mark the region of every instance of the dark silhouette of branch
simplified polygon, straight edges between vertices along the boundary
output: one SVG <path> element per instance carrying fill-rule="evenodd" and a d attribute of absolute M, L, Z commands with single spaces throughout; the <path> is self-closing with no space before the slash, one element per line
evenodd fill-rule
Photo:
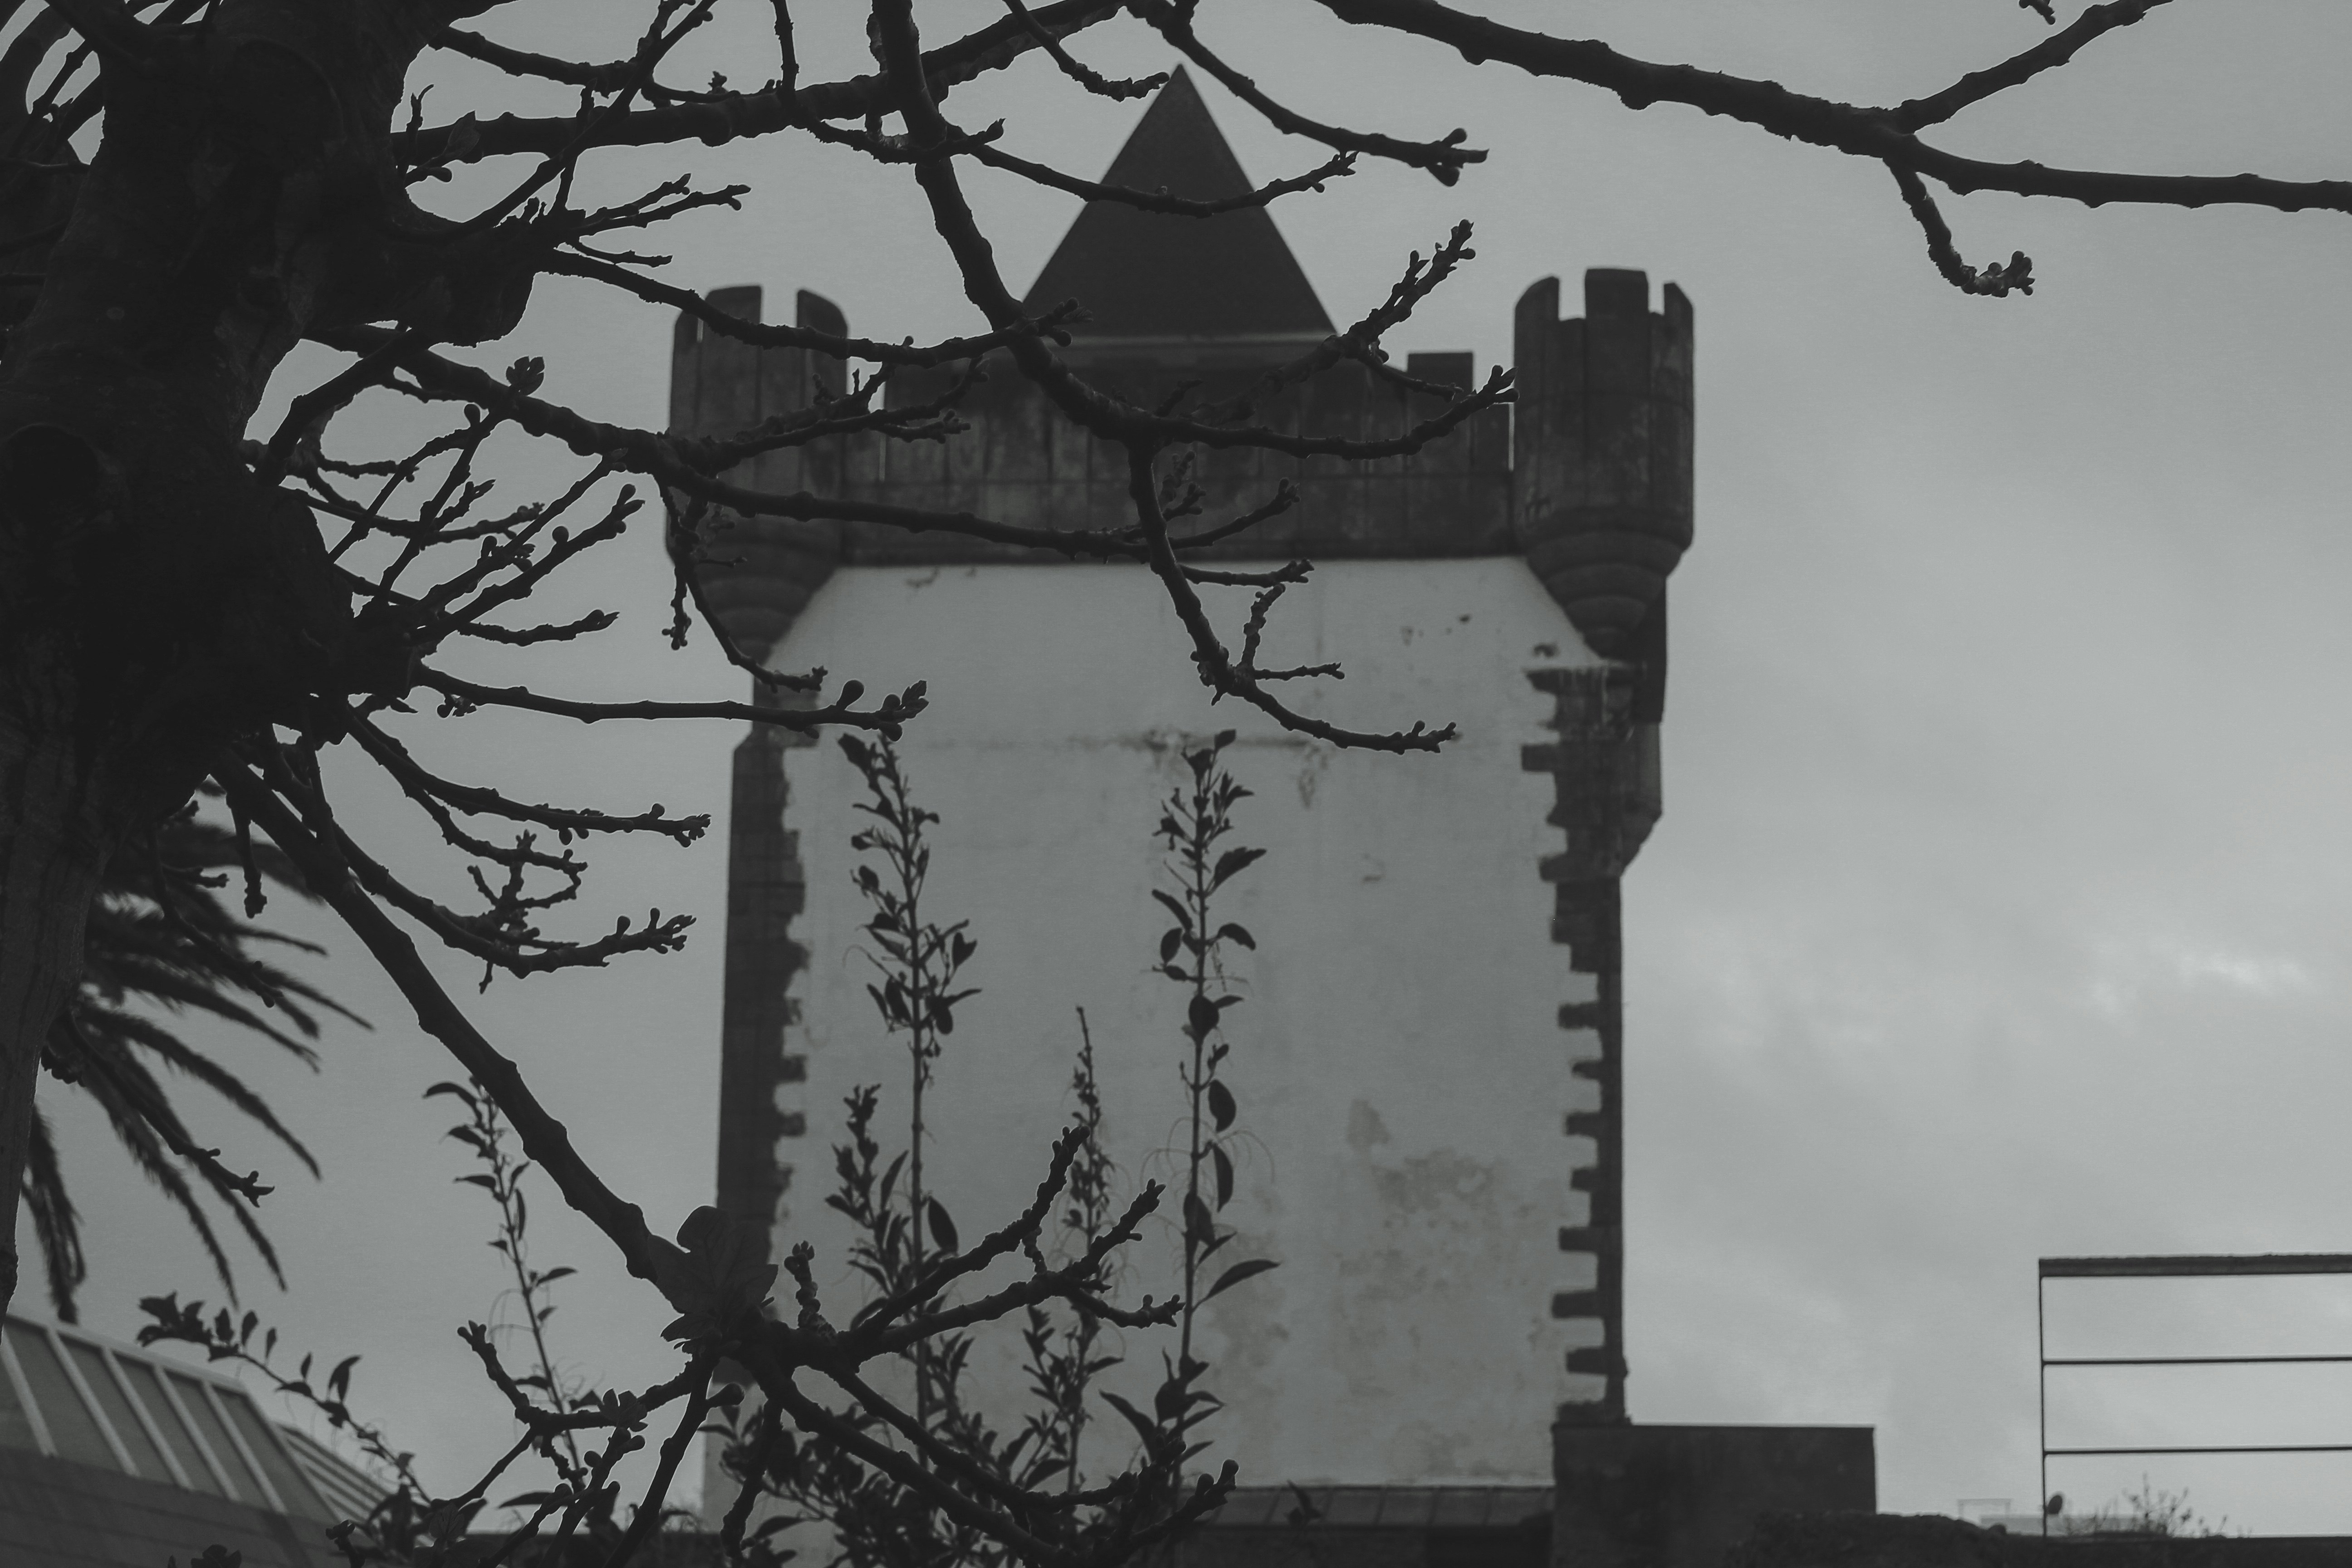
<path fill-rule="evenodd" d="M 656 102 L 713 102 L 729 96 L 721 91 L 677 89 L 647 80 L 639 81 L 639 62 L 634 59 L 593 65 L 515 48 L 458 27 L 446 27 L 435 37 L 434 44 L 516 76 L 540 79 L 577 86 L 598 93 L 621 93 L 633 86 L 646 98 Z"/>
<path fill-rule="evenodd" d="M 708 830 L 710 819 L 706 814 L 671 818 L 659 805 L 635 816 L 617 816 L 604 813 L 522 803 L 487 787 L 460 784 L 437 777 L 421 767 L 397 742 L 356 714 L 350 720 L 350 733 L 389 773 L 414 791 L 470 814 L 496 816 L 556 829 L 566 840 L 599 833 L 653 833 L 667 837 L 682 847 L 691 845 Z"/>
<path fill-rule="evenodd" d="M 880 75 L 870 75 L 845 81 L 725 96 L 713 101 L 634 111 L 605 121 L 587 146 L 639 146 L 692 142 L 713 145 L 821 121 L 857 120 L 888 110 L 891 92 Z M 532 118 L 509 115 L 486 122 L 428 128 L 394 137 L 394 154 L 410 163 L 473 162 L 499 155 L 553 152 L 566 145 L 578 132 L 576 117 Z M 1005 68 L 1038 47 L 1035 37 L 1017 17 L 1007 16 L 923 56 L 923 68 L 938 91 Z M 1120 13 L 1122 0 L 1061 0 L 1033 11 L 1032 18 L 1063 38 Z"/>
<path fill-rule="evenodd" d="M 1063 306 L 1033 321 L 1024 321 L 1003 331 L 949 340 L 929 345 L 890 344 L 871 340 L 836 336 L 803 327 L 751 321 L 721 310 L 699 293 L 649 279 L 600 259 L 558 251 L 548 259 L 546 271 L 599 280 L 647 300 L 684 311 L 723 336 L 760 348 L 801 348 L 839 358 L 921 367 L 974 359 L 1020 335 L 1054 335 L 1068 319 L 1071 308 Z"/>
<path fill-rule="evenodd" d="M 1148 211 L 1193 217 L 1206 217 L 1231 211 L 1267 206 L 1283 195 L 1307 191 L 1322 192 L 1328 181 L 1353 174 L 1356 155 L 1352 151 L 1339 153 L 1321 165 L 1303 174 L 1277 180 L 1230 198 L 1202 201 L 1078 178 L 1047 165 L 1012 154 L 986 142 L 965 142 L 955 147 L 952 155 L 968 156 L 979 163 L 1022 175 L 1034 183 L 1078 195 L 1089 201 L 1107 201 Z"/>
<path fill-rule="evenodd" d="M 2195 207 L 2230 203 L 2293 211 L 2315 208 L 2352 214 L 2352 181 L 2281 181 L 2248 174 L 2227 176 L 2144 174 L 2054 168 L 2035 162 L 1997 163 L 1953 154 L 1920 142 L 1898 118 L 1902 111 L 1854 106 L 1795 92 L 1775 83 L 1633 58 L 1598 42 L 1560 38 L 1510 26 L 1454 9 L 1434 0 L 1318 0 L 1341 20 L 1418 36 L 1454 48 L 1473 63 L 1497 61 L 1536 75 L 1578 81 L 1615 93 L 1630 109 L 1673 101 L 1750 123 L 1775 134 L 1910 170 L 1963 194 L 1987 190 L 2068 199 L 2093 205 L 2119 202 Z M 2126 15 L 2111 26 L 2138 19 Z"/>
<path fill-rule="evenodd" d="M 1218 639 L 1199 600 L 1169 544 L 1149 452 L 1130 447 L 1130 494 L 1143 524 L 1150 566 L 1162 582 L 1193 644 L 1195 662 L 1204 684 L 1220 694 L 1237 696 L 1276 720 L 1284 728 L 1339 744 L 1396 752 L 1436 750 L 1458 732 L 1452 722 L 1433 732 L 1419 721 L 1404 731 L 1373 732 L 1349 730 L 1296 712 L 1265 691 L 1256 678 L 1236 664 Z"/>
<path fill-rule="evenodd" d="M 1117 100 L 1147 96 L 1170 80 L 1166 71 L 1143 78 L 1111 80 L 1076 60 L 1065 48 L 1058 38 L 1040 22 L 1021 0 L 1003 0 L 1006 6 L 1066 77 L 1094 94 Z"/>
<path fill-rule="evenodd" d="M 2084 47 L 2109 32 L 2137 23 L 2166 0 L 2109 0 L 2087 7 L 2075 21 L 2034 47 L 1995 66 L 1967 74 L 1948 87 L 1925 98 L 1908 100 L 1891 111 L 1891 119 L 1898 129 L 1911 132 L 1947 121 L 1968 107 L 2069 62 Z M 2048 22 L 2056 20 L 2044 0 L 2038 8 Z M 2022 6 L 2033 0 L 2020 0 Z"/>
<path fill-rule="evenodd" d="M 417 683 L 445 694 L 448 711 L 470 711 L 478 707 L 505 707 L 551 714 L 592 723 L 613 719 L 641 721 L 685 719 L 741 720 L 804 731 L 829 725 L 847 725 L 891 734 L 926 706 L 923 682 L 884 700 L 877 708 L 861 710 L 853 706 L 864 693 L 860 682 L 845 682 L 835 703 L 825 708 L 776 709 L 730 701 L 693 703 L 653 701 L 618 702 L 580 701 L 547 697 L 519 687 L 493 688 L 480 685 L 430 668 L 420 668 Z"/>
<path fill-rule="evenodd" d="M 1949 228 L 1922 182 L 1910 170 L 1892 165 L 1892 170 L 1906 205 L 1923 230 L 1930 258 L 1941 276 L 1966 293 L 1998 298 L 2013 292 L 2032 293 L 2032 259 L 2020 250 L 2005 264 L 1989 264 L 1980 270 L 1970 268 L 1958 254 Z"/>
<path fill-rule="evenodd" d="M 1486 152 L 1464 146 L 1467 132 L 1458 128 L 1439 141 L 1416 142 L 1318 122 L 1290 110 L 1263 91 L 1253 80 L 1201 44 L 1191 26 L 1193 5 L 1178 5 L 1171 0 L 1135 0 L 1129 7 L 1188 57 L 1281 131 L 1321 142 L 1339 150 L 1368 153 L 1426 171 L 1445 185 L 1457 184 L 1464 167 L 1486 161 Z"/>

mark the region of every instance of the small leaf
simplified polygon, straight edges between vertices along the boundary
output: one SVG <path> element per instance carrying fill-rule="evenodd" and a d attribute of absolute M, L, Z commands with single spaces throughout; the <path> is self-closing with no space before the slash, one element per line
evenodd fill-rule
<path fill-rule="evenodd" d="M 1222 1131 L 1230 1127 L 1236 1114 L 1236 1105 L 1233 1093 L 1219 1080 L 1213 1080 L 1207 1087 L 1207 1099 L 1213 1118 L 1216 1130 Z"/>
<path fill-rule="evenodd" d="M 1222 1145 L 1213 1145 L 1210 1152 L 1214 1168 L 1217 1192 L 1216 1205 L 1221 1209 L 1230 1202 L 1234 1185 L 1234 1173 L 1231 1159 Z"/>
<path fill-rule="evenodd" d="M 1184 933 L 1181 929 L 1171 927 L 1164 933 L 1160 944 L 1160 954 L 1162 964 L 1166 964 L 1171 962 L 1181 944 Z"/>
<path fill-rule="evenodd" d="M 1116 1393 L 1103 1391 L 1102 1397 L 1129 1421 L 1142 1438 L 1148 1453 L 1157 1451 L 1161 1436 L 1155 1425 L 1132 1405 Z"/>
<path fill-rule="evenodd" d="M 1265 854 L 1265 849 L 1252 847 L 1236 847 L 1223 853 L 1219 858 L 1213 875 L 1212 888 L 1219 887 Z"/>
<path fill-rule="evenodd" d="M 1189 1003 L 1187 1033 L 1196 1038 L 1204 1037 L 1216 1028 L 1220 1014 L 1219 1008 L 1207 997 L 1196 994 Z"/>
<path fill-rule="evenodd" d="M 936 1197 L 926 1198 L 926 1211 L 930 1231 L 935 1242 L 947 1252 L 953 1253 L 960 1250 L 956 1230 L 946 1210 Z"/>
<path fill-rule="evenodd" d="M 568 1266 L 562 1266 L 538 1275 L 538 1283 L 542 1286 L 576 1273 L 575 1269 Z"/>
<path fill-rule="evenodd" d="M 1237 923 L 1228 922 L 1221 927 L 1217 933 L 1218 940 L 1231 940 L 1248 949 L 1255 951 L 1255 945 L 1254 938 L 1248 931 Z"/>
<path fill-rule="evenodd" d="M 475 1097 L 465 1089 L 454 1082 L 443 1081 L 433 1085 L 425 1092 L 422 1098 L 428 1099 L 446 1094 L 455 1097 L 470 1107 L 477 1103 Z"/>
<path fill-rule="evenodd" d="M 1185 1216 L 1185 1238 L 1188 1245 L 1200 1246 L 1205 1248 L 1213 1247 L 1215 1239 L 1214 1226 L 1207 1208 L 1195 1193 L 1187 1193 L 1183 1205 Z"/>
<path fill-rule="evenodd" d="M 341 1400 L 346 1397 L 351 1372 L 360 1356 L 355 1354 L 346 1358 L 334 1368 L 328 1380 L 328 1387 L 331 1397 Z"/>
<path fill-rule="evenodd" d="M 1233 743 L 1237 733 L 1233 728 L 1218 731 L 1213 739 L 1213 749 L 1220 751 Z"/>
<path fill-rule="evenodd" d="M 1278 1266 L 1276 1259 L 1255 1258 L 1237 1263 L 1224 1270 L 1201 1299 L 1204 1302 L 1234 1286 Z"/>

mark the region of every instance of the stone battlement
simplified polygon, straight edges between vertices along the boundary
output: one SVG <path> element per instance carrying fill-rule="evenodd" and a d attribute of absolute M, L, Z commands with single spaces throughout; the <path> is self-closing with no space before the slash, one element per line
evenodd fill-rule
<path fill-rule="evenodd" d="M 1205 492 L 1199 523 L 1209 525 L 1266 502 L 1286 479 L 1301 496 L 1291 510 L 1189 558 L 1205 560 L 1460 558 L 1522 553 L 1597 653 L 1640 661 L 1645 625 L 1692 533 L 1692 319 L 1688 300 L 1670 283 L 1655 313 L 1642 272 L 1595 268 L 1584 277 L 1585 317 L 1558 320 L 1559 280 L 1541 280 L 1521 299 L 1514 325 L 1521 386 L 1517 409 L 1490 408 L 1415 455 L 1358 463 L 1243 448 L 1190 448 L 1190 479 Z M 1132 524 L 1125 451 L 1077 429 L 1000 354 L 956 408 L 967 429 L 940 440 L 901 441 L 869 433 L 761 455 L 729 475 L 752 489 L 830 495 L 1057 531 L 1114 529 Z M 838 564 L 1061 562 L 1060 553 L 894 526 L 725 516 L 705 582 L 740 642 L 771 647 Z M 672 433 L 721 437 L 810 406 L 816 389 L 841 385 L 839 363 L 802 350 L 754 350 L 681 314 L 672 353 Z M 1139 404 L 1156 405 L 1187 381 L 1194 401 L 1236 394 L 1262 366 L 1296 353 L 1306 342 L 1096 338 L 1079 340 L 1087 379 Z M 1370 440 L 1395 438 L 1444 407 L 1346 361 L 1266 401 L 1255 421 L 1283 432 Z M 955 368 L 895 375 L 886 395 L 893 408 L 928 404 L 954 384 Z M 1411 355 L 1408 374 L 1466 386 L 1475 369 L 1468 353 Z M 798 322 L 841 334 L 846 324 L 831 302 L 803 290 Z M 761 318 L 760 289 L 719 289 L 711 304 L 745 320 Z"/>

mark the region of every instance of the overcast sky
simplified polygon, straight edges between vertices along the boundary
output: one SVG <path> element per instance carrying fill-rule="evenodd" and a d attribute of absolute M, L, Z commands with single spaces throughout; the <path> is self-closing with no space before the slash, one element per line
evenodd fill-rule
<path fill-rule="evenodd" d="M 1289 3 L 1207 7 L 1215 40 L 1303 112 L 1421 137 L 1462 125 L 1494 155 L 1455 187 L 1377 164 L 1276 216 L 1335 320 L 1354 319 L 1458 216 L 1476 221 L 1478 258 L 1390 345 L 1507 358 L 1512 301 L 1536 278 L 1627 266 L 1683 285 L 1697 316 L 1698 541 L 1675 576 L 1664 820 L 1626 880 L 1629 1402 L 1638 1421 L 1874 1425 L 1883 1509 L 1948 1512 L 1961 1498 L 2035 1499 L 2034 1259 L 2042 1254 L 2352 1249 L 2352 831 L 2347 833 L 2352 341 L 2352 226 L 2336 216 L 2101 209 L 1984 196 L 1944 204 L 1971 262 L 2032 254 L 2040 285 L 2031 299 L 1968 300 L 1938 280 L 1885 171 L 1672 106 L 1647 110 L 1343 26 Z M 332 1030 L 315 1079 L 223 1039 L 325 1161 L 319 1184 L 191 1089 L 197 1134 L 281 1184 L 264 1212 L 289 1265 L 282 1297 L 240 1253 L 247 1300 L 298 1345 L 363 1355 L 352 1391 L 450 1489 L 506 1444 L 509 1425 L 451 1331 L 496 1305 L 486 1211 L 421 1090 L 454 1069 L 333 933 L 321 980 L 379 1026 Z M 1958 152 L 2141 170 L 2345 178 L 2352 11 L 2333 0 L 2180 3 L 1935 137 Z M 604 851 L 602 918 L 655 904 L 704 917 L 688 952 L 584 976 L 494 985 L 478 1013 L 607 1173 L 667 1230 L 711 1192 L 724 833 L 698 848 Z M 974 328 L 905 174 L 787 142 L 604 160 L 596 194 L 625 195 L 678 171 L 756 185 L 742 215 L 678 224 L 661 242 L 680 284 L 817 289 L 877 337 Z M 2006 0 L 1620 0 L 1486 6 L 1509 19 L 1832 96 L 1895 102 L 2034 41 L 2042 25 Z M 2293 1373 L 2071 1374 L 2053 1386 L 2062 1443 L 2352 1442 L 2352 1370 Z M 472 719 L 420 742 L 439 770 L 584 804 L 724 812 L 729 729 L 568 732 Z M 2352 1350 L 2352 1281 L 2053 1289 L 2053 1353 Z M 94 1258 L 87 1321 L 127 1334 L 147 1292 L 217 1295 L 197 1249 L 55 1084 Z M 559 281 L 542 285 L 515 350 L 548 355 L 551 384 L 596 416 L 651 426 L 665 419 L 669 320 Z M 2083 1502 L 2149 1480 L 2258 1531 L 2352 1531 L 2352 1456 L 2062 1468 L 2052 1481 Z M 625 611 L 619 630 L 540 667 L 551 689 L 734 696 L 706 653 L 667 654 L 658 536 L 649 524 L 584 572 L 572 596 Z M 652 1334 L 668 1313 L 545 1193 L 534 1214 L 542 1261 L 577 1265 L 555 1326 L 583 1374 L 643 1384 L 668 1372 Z M 1007 146 L 1094 175 L 1140 110 L 1084 98 L 1034 63 L 955 96 L 961 123 L 1008 116 Z M 1074 214 L 1075 200 L 979 174 L 971 182 L 1011 283 L 1024 288 Z M 602 59 L 626 52 L 616 7 L 520 4 L 486 23 L 502 40 Z M 1262 181 L 1321 161 L 1202 83 L 1247 172 Z M 734 0 L 694 70 L 766 75 L 765 6 Z M 1106 71 L 1160 69 L 1171 57 L 1129 24 L 1080 47 Z M 827 16 L 804 25 L 811 78 L 859 69 L 857 39 Z M 348 811 L 398 844 L 397 805 L 352 785 Z M 436 77 L 433 118 L 463 109 L 479 78 L 453 65 Z M 994 12 L 977 1 L 918 7 L 936 37 Z M 518 498 L 571 470 L 544 453 L 509 466 Z"/>

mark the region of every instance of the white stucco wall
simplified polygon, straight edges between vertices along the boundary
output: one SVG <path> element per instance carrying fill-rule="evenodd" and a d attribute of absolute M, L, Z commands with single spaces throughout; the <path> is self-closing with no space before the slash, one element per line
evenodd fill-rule
<path fill-rule="evenodd" d="M 1150 836 L 1161 799 L 1184 775 L 1179 746 L 1225 726 L 1240 731 L 1228 764 L 1255 795 L 1237 808 L 1238 841 L 1271 851 L 1222 896 L 1220 910 L 1258 936 L 1234 973 L 1248 1002 L 1228 1016 L 1239 1125 L 1255 1142 L 1224 1220 L 1245 1233 L 1213 1266 L 1263 1254 L 1282 1263 L 1206 1309 L 1210 1385 L 1227 1404 L 1210 1433 L 1253 1482 L 1546 1479 L 1555 1405 L 1591 1392 L 1562 1367 L 1573 1331 L 1548 1315 L 1553 1291 L 1590 1286 L 1589 1259 L 1562 1257 L 1556 1228 L 1585 1217 L 1566 1179 L 1590 1142 L 1563 1136 L 1571 1052 L 1594 1046 L 1557 1027 L 1558 1007 L 1592 994 L 1549 935 L 1552 900 L 1536 865 L 1560 846 L 1550 777 L 1522 771 L 1520 747 L 1545 740 L 1551 705 L 1525 672 L 1591 661 L 1564 616 L 1517 559 L 1328 563 L 1277 606 L 1266 664 L 1343 659 L 1349 679 L 1291 690 L 1305 707 L 1360 727 L 1456 721 L 1463 736 L 1436 757 L 1345 752 L 1285 733 L 1249 709 L 1209 705 L 1165 598 L 1145 572 L 1124 566 L 855 567 L 834 576 L 773 657 L 779 668 L 821 664 L 877 691 L 927 679 L 934 706 L 908 730 L 900 752 L 919 802 L 940 814 L 927 914 L 971 921 L 980 946 L 933 1092 L 929 1178 L 970 1241 L 1027 1199 L 1066 1115 L 1079 1006 L 1091 1020 L 1123 1196 L 1145 1177 L 1179 1175 L 1182 991 L 1150 971 L 1166 915 L 1149 896 L 1165 857 Z M 787 752 L 788 813 L 810 879 L 792 1049 L 807 1053 L 807 1083 L 783 1090 L 809 1130 L 779 1150 L 794 1169 L 778 1228 L 779 1249 L 810 1239 L 836 1321 L 856 1302 L 841 1221 L 824 1206 L 845 1094 L 863 1081 L 885 1086 L 883 1125 L 904 1143 L 907 1065 L 864 992 L 872 973 L 855 930 L 869 912 L 851 885 L 857 775 L 829 741 Z M 1128 1296 L 1169 1289 L 1174 1203 L 1134 1255 Z M 1132 1334 L 1108 1384 L 1143 1403 L 1158 1379 L 1161 1337 Z M 1010 1332 L 980 1373 L 1004 1426 L 1023 1409 Z M 1234 630 L 1246 600 L 1227 589 L 1216 611 Z"/>

